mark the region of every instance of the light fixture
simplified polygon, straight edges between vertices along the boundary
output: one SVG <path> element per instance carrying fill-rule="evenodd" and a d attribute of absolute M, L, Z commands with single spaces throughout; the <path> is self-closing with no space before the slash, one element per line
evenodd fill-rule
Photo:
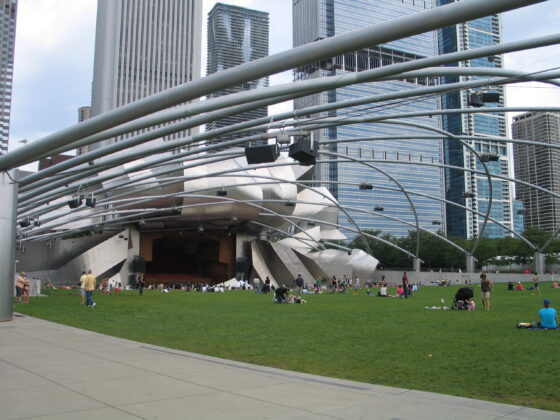
<path fill-rule="evenodd" d="M 199 226 L 197 230 L 199 234 L 200 233 L 204 233 L 204 228 L 201 224 L 201 226 Z"/>
<path fill-rule="evenodd" d="M 363 182 L 359 184 L 359 189 L 362 190 L 371 190 L 373 189 L 373 185 L 371 183 Z"/>
<path fill-rule="evenodd" d="M 432 225 L 441 225 L 441 221 L 435 220 L 433 220 L 432 223 Z"/>
<path fill-rule="evenodd" d="M 288 207 L 295 207 L 295 203 L 291 201 L 289 201 L 285 203 L 285 206 Z"/>
<path fill-rule="evenodd" d="M 384 211 L 384 207 L 382 206 L 375 206 L 374 209 L 374 211 Z"/>
<path fill-rule="evenodd" d="M 279 133 L 276 138 L 276 142 L 281 145 L 288 145 L 290 142 L 290 135 L 285 133 Z"/>
<path fill-rule="evenodd" d="M 228 192 L 226 190 L 220 189 L 221 190 L 217 190 L 216 193 L 217 196 L 227 196 Z"/>
<path fill-rule="evenodd" d="M 39 219 L 35 219 L 33 222 L 33 224 L 35 227 L 39 227 L 41 225 L 41 221 Z"/>

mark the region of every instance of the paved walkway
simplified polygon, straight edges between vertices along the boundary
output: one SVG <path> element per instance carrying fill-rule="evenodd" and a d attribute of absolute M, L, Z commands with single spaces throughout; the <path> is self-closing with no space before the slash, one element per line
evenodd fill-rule
<path fill-rule="evenodd" d="M 124 340 L 18 315 L 13 321 L 0 323 L 0 419 L 104 419 L 296 419 L 385 419 L 389 420 L 456 419 L 518 419 L 560 419 L 560 413 L 539 410 L 430 393 L 358 383 L 235 362 Z"/>

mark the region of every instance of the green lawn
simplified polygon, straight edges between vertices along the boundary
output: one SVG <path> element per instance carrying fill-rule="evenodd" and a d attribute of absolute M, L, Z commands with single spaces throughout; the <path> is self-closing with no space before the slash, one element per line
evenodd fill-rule
<path fill-rule="evenodd" d="M 48 297 L 32 299 L 29 305 L 16 304 L 16 311 L 63 324 L 148 343 L 230 359 L 310 373 L 371 383 L 409 388 L 560 411 L 560 383 L 558 351 L 560 347 L 560 331 L 536 331 L 515 329 L 516 321 L 535 321 L 544 296 L 550 298 L 554 307 L 560 307 L 560 289 L 551 289 L 550 283 L 541 283 L 542 296 L 533 296 L 530 291 L 507 291 L 502 283 L 492 295 L 492 311 L 481 311 L 480 291 L 475 287 L 475 297 L 478 307 L 476 312 L 428 310 L 424 306 L 441 306 L 442 297 L 449 306 L 457 287 L 425 287 L 410 300 L 367 297 L 363 289 L 360 295 L 307 295 L 308 303 L 303 305 L 276 305 L 271 303 L 271 295 L 256 295 L 248 291 L 213 293 L 146 291 L 143 297 L 132 291 L 119 296 L 103 296 L 96 291 L 97 307 L 92 309 L 79 304 L 79 297 L 64 291 L 55 291 Z"/>

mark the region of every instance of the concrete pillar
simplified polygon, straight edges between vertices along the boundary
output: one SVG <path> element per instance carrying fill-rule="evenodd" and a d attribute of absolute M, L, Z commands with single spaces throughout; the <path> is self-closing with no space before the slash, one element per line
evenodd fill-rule
<path fill-rule="evenodd" d="M 535 272 L 536 272 L 541 275 L 545 273 L 546 271 L 546 263 L 545 254 L 538 252 L 534 254 L 534 262 Z"/>
<path fill-rule="evenodd" d="M 0 291 L 0 321 L 11 321 L 13 317 L 15 259 L 16 227 L 17 203 L 17 197 L 18 185 L 10 179 L 7 172 L 0 172 L 0 197 L 2 197 L 2 205 L 0 205 Z M 12 171 L 12 178 L 17 179 L 18 171 Z"/>
<path fill-rule="evenodd" d="M 476 261 L 473 255 L 469 254 L 467 254 L 466 257 L 466 272 L 469 273 L 473 273 L 477 270 L 475 268 L 476 266 L 475 261 Z"/>
<path fill-rule="evenodd" d="M 413 260 L 413 271 L 418 272 L 422 271 L 421 270 L 421 265 L 422 261 L 420 258 L 416 257 L 414 257 Z"/>

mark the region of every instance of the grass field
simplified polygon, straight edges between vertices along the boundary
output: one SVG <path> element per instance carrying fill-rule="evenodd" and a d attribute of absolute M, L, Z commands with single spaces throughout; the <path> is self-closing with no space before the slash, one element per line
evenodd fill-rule
<path fill-rule="evenodd" d="M 480 292 L 475 286 L 475 297 L 478 307 L 476 312 L 428 310 L 424 306 L 441 306 L 442 297 L 449 306 L 457 287 L 425 287 L 409 300 L 367 297 L 363 289 L 359 295 L 305 295 L 309 303 L 301 305 L 278 305 L 271 303 L 271 295 L 256 295 L 248 291 L 213 293 L 145 291 L 144 297 L 130 291 L 119 296 L 103 296 L 96 291 L 97 308 L 87 308 L 79 303 L 80 298 L 65 291 L 55 291 L 48 297 L 32 299 L 29 305 L 16 304 L 16 311 L 52 321 L 102 333 L 162 346 L 263 365 L 377 384 L 402 387 L 560 411 L 560 363 L 559 359 L 560 331 L 536 331 L 515 329 L 517 321 L 535 321 L 544 296 L 551 299 L 553 307 L 560 307 L 560 289 L 552 289 L 550 283 L 541 283 L 542 296 L 534 296 L 528 291 L 505 291 L 505 285 L 499 284 L 492 296 L 492 311 L 481 311 Z"/>

